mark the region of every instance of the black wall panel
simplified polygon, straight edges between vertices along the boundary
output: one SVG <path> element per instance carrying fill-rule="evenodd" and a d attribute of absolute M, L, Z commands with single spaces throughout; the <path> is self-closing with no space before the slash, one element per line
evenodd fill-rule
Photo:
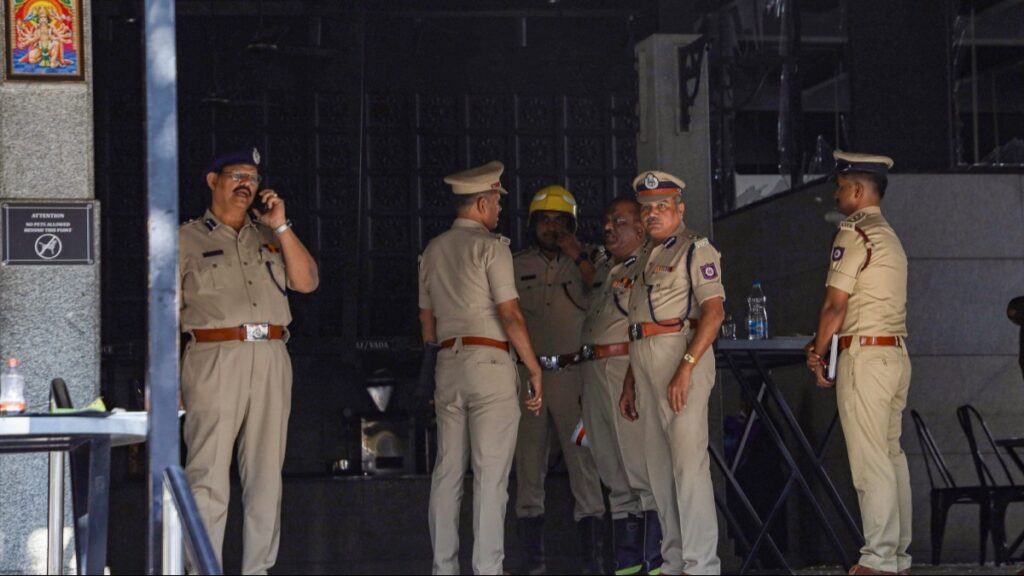
<path fill-rule="evenodd" d="M 177 14 L 181 216 L 185 219 L 201 216 L 209 199 L 201 172 L 214 154 L 249 145 L 260 146 L 267 183 L 284 197 L 297 232 L 321 264 L 322 282 L 316 294 L 293 296 L 293 354 L 334 354 L 333 362 L 296 362 L 296 392 L 335 399 L 307 410 L 363 409 L 366 404 L 355 377 L 337 364 L 359 364 L 352 347 L 358 339 L 377 337 L 417 338 L 416 260 L 425 243 L 449 226 L 452 218 L 442 177 L 447 173 L 497 158 L 507 164 L 503 181 L 509 190 L 500 230 L 513 238 L 514 249 L 528 244 L 525 213 L 534 190 L 558 182 L 575 192 L 583 210 L 583 235 L 596 242 L 604 203 L 627 190 L 635 171 L 636 89 L 632 45 L 641 35 L 637 13 L 624 9 L 581 10 L 562 15 L 555 11 L 457 12 L 377 12 L 339 3 L 264 2 L 258 3 L 180 2 Z M 141 18 L 138 4 L 96 0 L 94 4 L 97 197 L 104 202 L 103 336 L 108 397 L 143 377 L 145 345 L 145 202 Z M 324 427 L 311 413 L 297 420 Z M 304 444 L 329 456 L 330 447 Z M 301 471 L 308 471 L 310 458 L 302 457 Z"/>

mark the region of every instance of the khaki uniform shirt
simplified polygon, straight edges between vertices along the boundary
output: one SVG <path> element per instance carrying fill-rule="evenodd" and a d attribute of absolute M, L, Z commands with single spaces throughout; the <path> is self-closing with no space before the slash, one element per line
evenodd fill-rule
<path fill-rule="evenodd" d="M 586 316 L 583 327 L 583 343 L 588 345 L 624 343 L 628 341 L 628 309 L 631 289 L 633 281 L 631 272 L 642 255 L 644 247 L 642 246 L 621 263 L 615 263 L 611 256 L 599 261 Z"/>
<path fill-rule="evenodd" d="M 181 328 L 183 332 L 200 329 L 237 327 L 249 323 L 264 323 L 287 326 L 292 320 L 287 295 L 288 283 L 284 260 L 278 239 L 270 228 L 249 219 L 237 233 L 232 227 L 220 223 L 208 209 L 202 218 L 188 222 L 179 228 L 179 281 L 182 295 Z"/>
<path fill-rule="evenodd" d="M 648 239 L 647 247 L 633 270 L 633 285 L 629 302 L 629 323 L 656 322 L 668 324 L 687 317 L 699 318 L 701 314 L 700 305 L 707 300 L 716 297 L 725 298 L 719 252 L 704 238 L 698 235 L 681 224 L 674 234 L 657 244 Z M 694 250 L 690 265 L 687 271 L 687 255 L 692 244 Z"/>
<path fill-rule="evenodd" d="M 907 258 L 900 241 L 892 228 L 882 215 L 879 207 L 873 206 L 856 212 L 843 221 L 832 245 L 830 269 L 826 284 L 849 294 L 848 309 L 839 335 L 888 336 L 907 336 L 906 314 L 908 265 Z"/>
<path fill-rule="evenodd" d="M 516 286 L 520 296 L 520 304 L 535 351 L 540 356 L 570 354 L 579 351 L 581 344 L 581 333 L 590 286 L 583 286 L 579 267 L 572 259 L 560 254 L 549 261 L 537 247 L 532 247 L 516 254 L 513 258 L 515 269 Z"/>
<path fill-rule="evenodd" d="M 450 229 L 430 241 L 421 258 L 419 273 L 419 308 L 432 310 L 437 322 L 438 343 L 454 337 L 473 336 L 505 341 L 507 337 L 498 315 L 496 305 L 517 298 L 509 238 L 489 232 L 483 224 L 467 219 L 456 219 Z"/>

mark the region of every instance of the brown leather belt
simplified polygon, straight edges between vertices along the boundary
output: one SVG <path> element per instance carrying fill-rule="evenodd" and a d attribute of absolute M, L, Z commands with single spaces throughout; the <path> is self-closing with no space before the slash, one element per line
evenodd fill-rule
<path fill-rule="evenodd" d="M 506 352 L 510 351 L 508 342 L 496 340 L 484 337 L 465 336 L 461 338 L 463 346 L 487 346 L 499 349 Z M 441 348 L 452 348 L 458 338 L 450 338 L 441 342 Z"/>
<path fill-rule="evenodd" d="M 191 332 L 193 338 L 198 342 L 250 341 L 261 341 L 282 339 L 284 334 L 284 327 L 278 325 L 264 324 L 247 324 L 240 327 L 208 329 L 196 329 Z"/>
<path fill-rule="evenodd" d="M 860 346 L 901 346 L 899 337 L 893 336 L 860 336 L 859 339 Z M 851 346 L 853 340 L 853 336 L 844 336 L 839 338 L 838 344 L 839 346 L 839 351 L 843 351 Z"/>
<path fill-rule="evenodd" d="M 582 360 L 596 360 L 609 357 L 624 356 L 629 355 L 629 342 L 618 343 L 603 345 L 584 345 L 579 354 Z"/>
<path fill-rule="evenodd" d="M 695 331 L 699 325 L 699 319 L 695 318 L 688 318 L 685 322 L 669 325 L 664 325 L 653 322 L 647 322 L 631 324 L 628 329 L 629 340 L 634 341 L 653 336 L 670 333 L 676 333 L 681 332 L 688 324 L 690 331 Z"/>

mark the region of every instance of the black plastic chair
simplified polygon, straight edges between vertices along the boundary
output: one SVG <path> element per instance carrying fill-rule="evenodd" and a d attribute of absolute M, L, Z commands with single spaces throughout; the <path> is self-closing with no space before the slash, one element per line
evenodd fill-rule
<path fill-rule="evenodd" d="M 957 417 L 968 441 L 979 481 L 989 502 L 990 522 L 996 566 L 1015 560 L 1012 556 L 1024 541 L 1024 533 L 1017 537 L 1011 545 L 1006 544 L 1006 512 L 1009 505 L 1015 502 L 1024 502 L 1024 486 L 1016 483 L 988 427 L 980 413 L 972 405 L 962 405 L 957 410 Z M 988 447 L 998 462 L 1006 482 L 997 481 L 998 471 L 994 474 L 979 446 L 974 427 L 975 419 L 980 426 L 988 443 Z"/>
<path fill-rule="evenodd" d="M 954 504 L 976 504 L 980 505 L 979 516 L 979 533 L 980 564 L 984 564 L 991 517 L 989 501 L 982 486 L 959 486 L 955 481 L 934 439 L 919 413 L 915 410 L 910 411 L 921 447 L 931 488 L 930 498 L 931 506 L 931 537 L 932 565 L 940 565 L 944 533 L 949 510 Z"/>

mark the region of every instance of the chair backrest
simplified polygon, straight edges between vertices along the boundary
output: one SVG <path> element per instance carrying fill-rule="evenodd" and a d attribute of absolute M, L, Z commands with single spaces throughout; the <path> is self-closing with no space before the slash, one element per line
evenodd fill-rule
<path fill-rule="evenodd" d="M 936 489 L 936 483 L 932 471 L 933 466 L 936 470 L 935 474 L 942 480 L 946 488 L 956 488 L 956 484 L 941 452 L 938 448 L 930 432 L 919 413 L 915 410 L 910 410 L 925 461 L 929 481 L 932 489 Z"/>
<path fill-rule="evenodd" d="M 67 409 L 74 408 L 65 382 L 62 378 L 56 378 L 51 381 L 51 400 L 56 408 L 62 408 Z"/>
<path fill-rule="evenodd" d="M 1015 481 L 988 427 L 980 413 L 972 405 L 963 405 L 957 408 L 957 416 L 961 427 L 968 441 L 981 486 L 997 486 L 1004 485 L 1015 486 Z M 980 449 L 974 429 L 974 419 L 979 423 L 988 445 L 1003 471 L 1006 480 L 1006 484 L 998 482 Z"/>

